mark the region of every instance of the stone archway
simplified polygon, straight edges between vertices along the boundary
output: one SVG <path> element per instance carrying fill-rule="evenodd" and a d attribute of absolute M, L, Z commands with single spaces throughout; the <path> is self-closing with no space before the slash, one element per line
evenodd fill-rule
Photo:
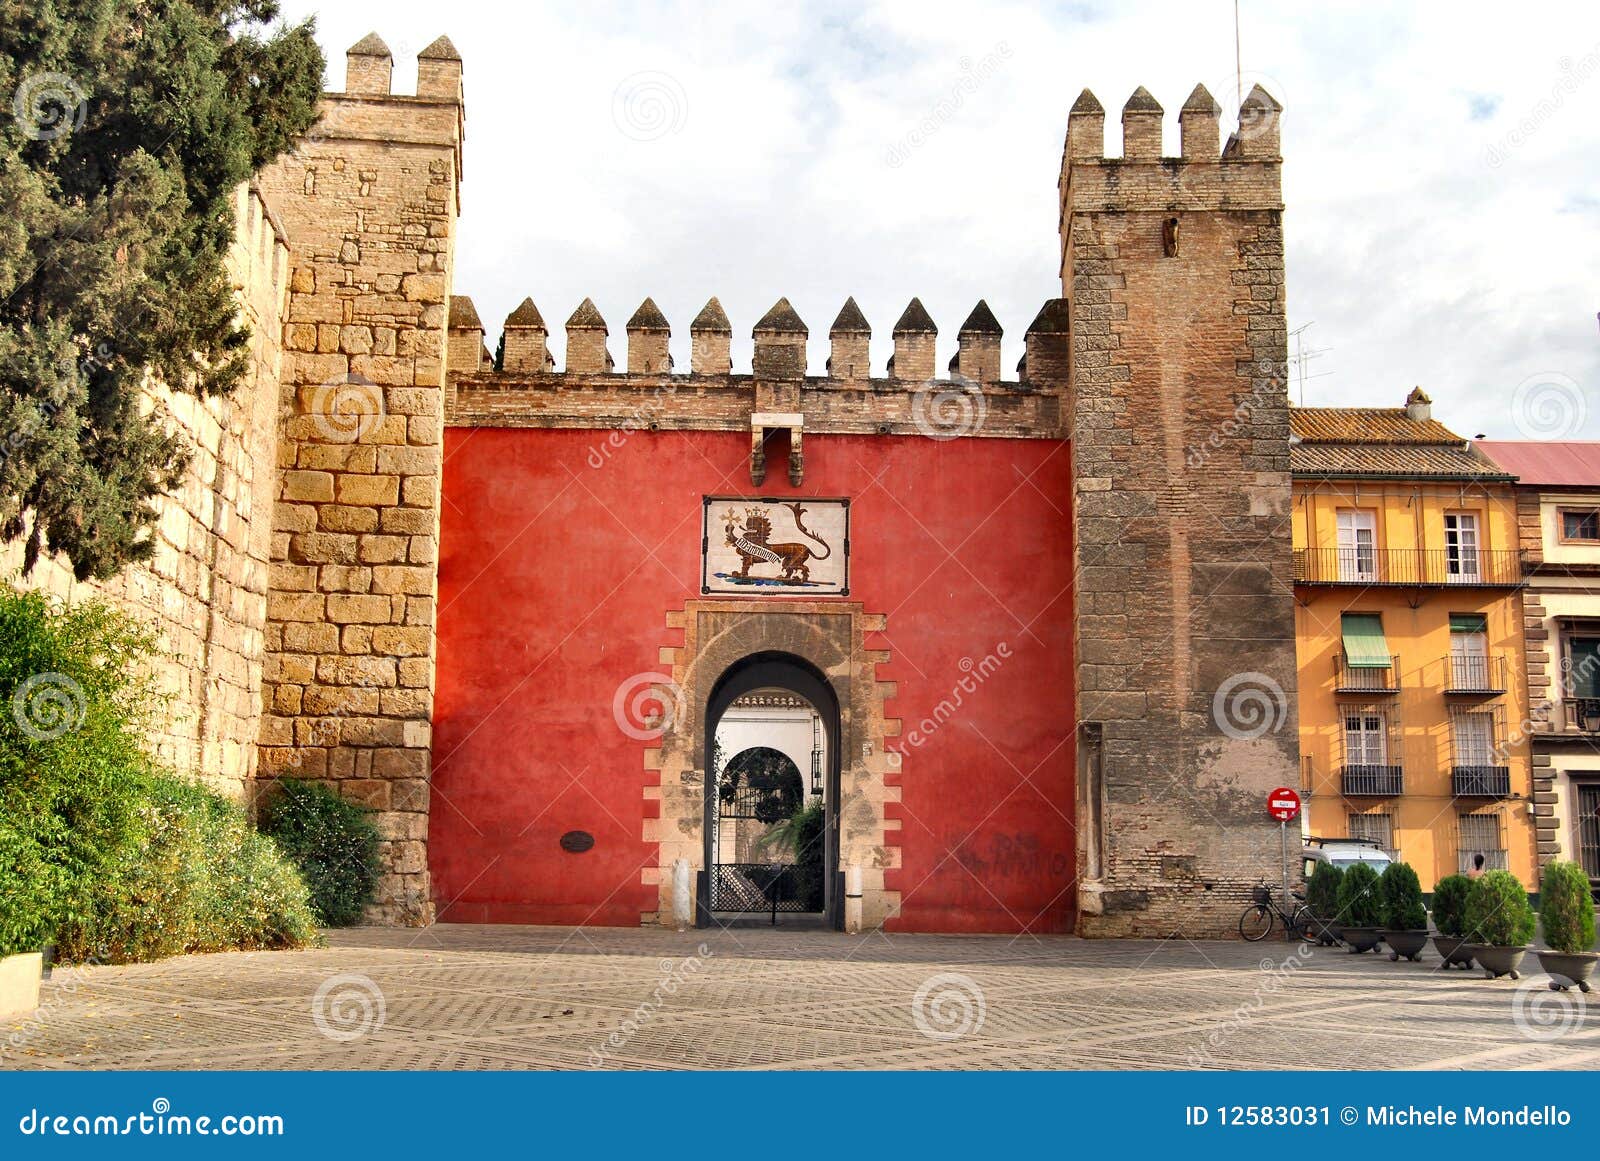
<path fill-rule="evenodd" d="M 899 866 L 899 821 L 887 807 L 899 801 L 901 769 L 885 748 L 885 739 L 899 734 L 899 721 L 886 717 L 885 701 L 893 695 L 893 683 L 877 680 L 877 666 L 889 660 L 888 650 L 867 647 L 867 635 L 884 631 L 884 617 L 868 614 L 855 602 L 761 602 L 734 600 L 690 600 L 681 613 L 668 613 L 667 628 L 682 632 L 681 642 L 663 648 L 661 658 L 670 668 L 677 710 L 658 747 L 646 751 L 645 840 L 658 846 L 657 864 L 644 870 L 644 882 L 658 886 L 659 911 L 643 916 L 645 922 L 681 926 L 692 918 L 674 903 L 674 868 L 681 860 L 693 883 L 706 868 L 707 719 L 720 679 L 751 657 L 782 654 L 796 659 L 825 680 L 838 704 L 838 738 L 830 748 L 837 756 L 837 842 L 828 862 L 840 895 L 839 923 L 847 930 L 875 929 L 898 910 L 899 894 L 884 889 L 884 871 Z"/>

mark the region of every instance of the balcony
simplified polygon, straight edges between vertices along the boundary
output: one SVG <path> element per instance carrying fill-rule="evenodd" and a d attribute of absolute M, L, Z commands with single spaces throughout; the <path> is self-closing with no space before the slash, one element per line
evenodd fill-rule
<path fill-rule="evenodd" d="M 1501 656 L 1467 656 L 1452 654 L 1444 659 L 1446 682 L 1445 694 L 1480 696 L 1503 694 L 1506 690 L 1505 658 Z"/>
<path fill-rule="evenodd" d="M 1398 656 L 1390 656 L 1390 664 L 1387 668 L 1354 666 L 1349 664 L 1347 655 L 1342 651 L 1335 657 L 1336 671 L 1336 693 L 1368 696 L 1373 695 L 1393 695 L 1399 693 L 1398 668 Z"/>
<path fill-rule="evenodd" d="M 1475 868 L 1475 857 L 1480 854 L 1484 856 L 1483 870 L 1509 870 L 1508 853 L 1506 849 L 1481 849 L 1469 850 L 1458 850 L 1458 874 L 1468 874 Z"/>
<path fill-rule="evenodd" d="M 1436 587 L 1518 587 L 1524 583 L 1524 555 L 1521 550 L 1481 550 L 1465 553 L 1444 549 L 1392 549 L 1338 548 L 1294 550 L 1294 581 L 1299 584 L 1334 585 Z"/>
<path fill-rule="evenodd" d="M 1561 711 L 1556 720 L 1562 730 L 1588 734 L 1600 734 L 1600 698 L 1594 697 L 1567 698 L 1560 703 Z"/>
<path fill-rule="evenodd" d="M 1377 765 L 1358 764 L 1343 766 L 1341 770 L 1341 793 L 1347 797 L 1394 797 L 1403 794 L 1403 780 L 1402 767 L 1398 765 Z"/>
<path fill-rule="evenodd" d="M 1452 794 L 1456 797 L 1505 798 L 1510 796 L 1509 767 L 1486 765 L 1452 765 Z"/>

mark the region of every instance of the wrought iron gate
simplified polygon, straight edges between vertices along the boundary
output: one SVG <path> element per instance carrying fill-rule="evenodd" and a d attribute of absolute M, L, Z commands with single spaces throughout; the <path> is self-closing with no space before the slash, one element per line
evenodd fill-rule
<path fill-rule="evenodd" d="M 721 828 L 726 822 L 746 821 L 759 824 L 756 807 L 767 792 L 764 788 L 741 786 L 728 798 L 720 799 L 712 848 L 720 860 L 713 865 L 710 887 L 710 908 L 716 912 L 771 913 L 774 925 L 778 912 L 799 913 L 807 910 L 799 882 L 798 869 L 793 863 L 721 863 Z"/>

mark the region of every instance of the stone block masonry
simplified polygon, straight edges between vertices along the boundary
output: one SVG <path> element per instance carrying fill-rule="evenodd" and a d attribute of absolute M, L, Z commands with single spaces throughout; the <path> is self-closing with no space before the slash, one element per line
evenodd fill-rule
<path fill-rule="evenodd" d="M 370 920 L 423 925 L 433 920 L 427 852 L 439 491 L 449 303 L 463 133 L 460 59 L 444 37 L 419 54 L 418 96 L 391 95 L 389 50 L 373 35 L 350 50 L 350 92 L 324 95 L 322 118 L 302 146 L 262 174 L 260 185 L 285 222 L 292 240 L 290 293 L 285 318 L 278 484 L 274 511 L 260 754 L 262 780 L 293 775 L 324 780 L 379 812 L 385 873 Z"/>
<path fill-rule="evenodd" d="M 1254 882 L 1279 878 L 1278 838 L 1263 805 L 1272 786 L 1297 784 L 1294 638 L 1278 106 L 1258 88 L 1240 110 L 1241 130 L 1218 155 L 1218 106 L 1200 86 L 1183 108 L 1183 159 L 1159 158 L 1161 107 L 1141 88 L 1123 109 L 1124 157 L 1102 157 L 1104 110 L 1087 90 L 1072 109 L 1062 179 L 1063 288 L 1071 303 L 1074 500 L 1077 534 L 1078 720 L 1086 733 L 1081 775 L 1080 930 L 1101 935 L 1225 934 L 1231 930 Z"/>

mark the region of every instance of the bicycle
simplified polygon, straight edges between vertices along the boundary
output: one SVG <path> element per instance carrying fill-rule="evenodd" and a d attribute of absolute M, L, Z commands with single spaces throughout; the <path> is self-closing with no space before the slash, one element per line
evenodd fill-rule
<path fill-rule="evenodd" d="M 1308 938 L 1314 929 L 1313 914 L 1299 893 L 1292 894 L 1295 904 L 1290 912 L 1279 905 L 1270 889 L 1264 883 L 1252 889 L 1252 905 L 1245 910 L 1239 921 L 1239 931 L 1242 938 L 1251 942 L 1259 941 L 1270 933 L 1276 920 L 1284 929 L 1286 938 Z"/>

